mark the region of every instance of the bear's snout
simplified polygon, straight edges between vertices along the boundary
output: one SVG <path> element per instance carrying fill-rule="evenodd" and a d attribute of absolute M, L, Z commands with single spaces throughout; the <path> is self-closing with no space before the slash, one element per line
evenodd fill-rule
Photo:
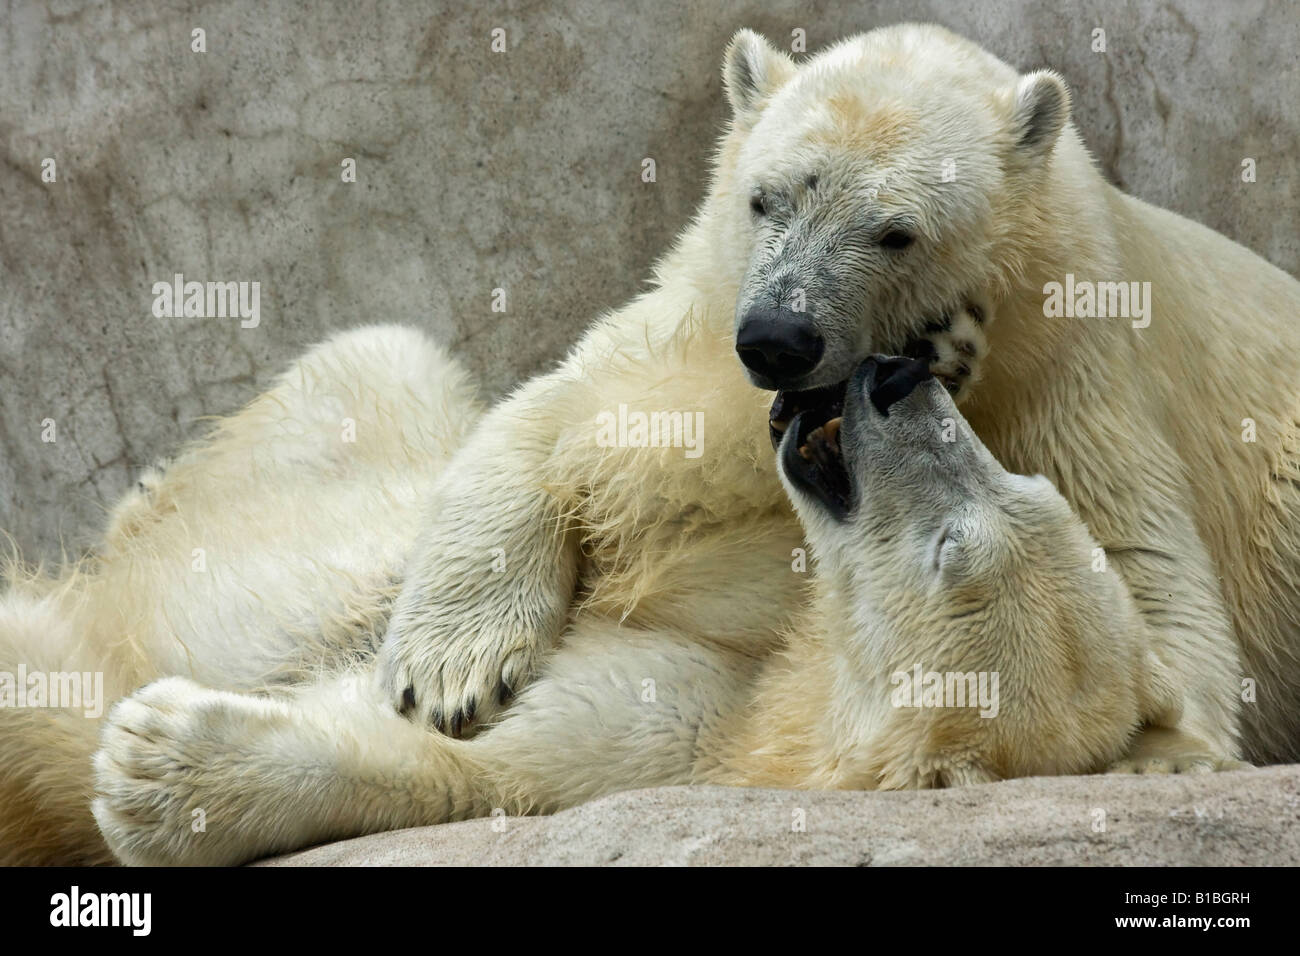
<path fill-rule="evenodd" d="M 780 389 L 795 385 L 817 367 L 825 348 L 825 343 L 808 314 L 776 306 L 756 306 L 747 312 L 738 329 L 736 337 L 736 351 L 745 366 L 763 378 L 768 387 Z"/>

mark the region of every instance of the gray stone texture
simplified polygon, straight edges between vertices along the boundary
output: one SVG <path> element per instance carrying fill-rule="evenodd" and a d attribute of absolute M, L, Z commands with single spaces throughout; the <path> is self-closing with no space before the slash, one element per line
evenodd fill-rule
<path fill-rule="evenodd" d="M 1178 776 L 1111 776 L 1024 779 L 943 791 L 879 793 L 755 790 L 708 787 L 677 787 L 635 791 L 606 797 L 550 817 L 486 819 L 378 834 L 318 847 L 264 862 L 277 865 L 946 865 L 1270 866 L 1300 864 L 1300 766 L 1227 773 Z"/>
<path fill-rule="evenodd" d="M 266 0 L 201 3 L 9 0 L 0 10 L 0 520 L 27 558 L 53 557 L 91 541 L 107 508 L 145 466 L 256 394 L 295 353 L 334 330 L 382 320 L 420 325 L 464 357 L 494 395 L 557 359 L 591 318 L 628 300 L 703 194 L 712 145 L 725 113 L 717 67 L 732 31 L 750 25 L 784 45 L 802 27 L 811 52 L 846 34 L 905 19 L 933 19 L 973 38 L 1023 69 L 1053 66 L 1073 89 L 1076 119 L 1109 177 L 1136 195 L 1207 223 L 1295 274 L 1300 268 L 1296 160 L 1300 153 L 1300 6 L 1287 2 L 862 2 L 462 2 L 306 3 Z M 151 314 L 152 284 L 180 272 L 190 279 L 261 282 L 261 325 L 243 330 L 234 319 L 157 319 Z M 1258 183 L 1240 182 L 1241 159 L 1258 161 Z M 508 53 L 489 51 L 494 27 L 508 31 Z M 191 29 L 206 30 L 207 53 L 191 53 Z M 41 182 L 41 160 L 57 160 L 57 183 Z M 356 184 L 339 179 L 344 157 L 357 160 Z M 492 289 L 507 290 L 507 313 L 491 312 Z M 657 160 L 657 183 L 639 178 L 644 157 Z M 1091 52 L 1095 27 L 1106 29 L 1107 53 Z M 46 418 L 56 421 L 57 442 L 40 441 Z"/>

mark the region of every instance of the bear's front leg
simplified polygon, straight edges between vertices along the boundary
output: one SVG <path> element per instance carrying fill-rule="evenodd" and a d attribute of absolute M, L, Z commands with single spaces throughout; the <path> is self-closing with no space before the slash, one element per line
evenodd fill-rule
<path fill-rule="evenodd" d="M 929 320 L 922 334 L 908 342 L 903 349 L 903 355 L 928 361 L 931 372 L 941 383 L 960 407 L 981 377 L 982 365 L 989 351 L 986 333 L 994 315 L 991 307 L 983 297 L 973 296 L 962 304 L 949 309 Z"/>
<path fill-rule="evenodd" d="M 1111 765 L 1106 772 L 1121 774 L 1197 773 L 1251 768 L 1251 764 L 1232 757 L 1225 756 L 1203 741 L 1177 729 L 1151 726 L 1141 731 L 1134 740 L 1124 758 Z"/>
<path fill-rule="evenodd" d="M 1163 672 L 1161 701 L 1143 715 L 1146 725 L 1133 740 L 1127 755 L 1111 767 L 1114 772 L 1173 773 L 1242 768 L 1239 737 L 1241 669 L 1236 642 L 1211 559 L 1191 518 L 1166 498 L 1163 502 L 1147 489 L 1171 490 L 1170 485 L 1135 477 L 1131 487 L 1144 492 L 1126 503 L 1142 513 L 1123 545 L 1107 545 L 1106 556 L 1127 584 L 1145 625 L 1145 644 Z M 1141 545 L 1127 544 L 1142 534 Z"/>
<path fill-rule="evenodd" d="M 533 678 L 543 653 L 553 647 L 565 623 L 575 584 L 578 551 L 566 529 L 562 505 L 548 485 L 548 461 L 555 448 L 555 424 L 545 411 L 562 380 L 540 379 L 488 414 L 440 476 L 426 527 L 416 545 L 379 654 L 378 677 L 383 692 L 398 712 L 456 738 L 466 734 L 472 725 L 490 717 Z"/>

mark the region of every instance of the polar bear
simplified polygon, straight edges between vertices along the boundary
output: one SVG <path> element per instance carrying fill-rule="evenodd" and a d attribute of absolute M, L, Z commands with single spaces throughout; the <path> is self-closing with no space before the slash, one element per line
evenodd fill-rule
<path fill-rule="evenodd" d="M 839 384 L 868 352 L 923 354 L 956 394 L 971 425 L 993 454 L 1015 472 L 1046 475 L 1097 538 L 1129 587 L 1150 647 L 1169 672 L 1181 704 L 1137 739 L 1128 766 L 1175 770 L 1300 758 L 1300 462 L 1297 458 L 1300 282 L 1205 227 L 1125 195 L 1103 179 L 1069 118 L 1069 92 L 1051 71 L 1022 74 L 970 42 L 934 26 L 898 25 L 842 41 L 799 65 L 752 32 L 739 32 L 726 53 L 723 76 L 734 116 L 718 148 L 711 188 L 697 216 L 657 267 L 655 288 L 591 328 L 557 370 L 533 380 L 486 416 L 435 495 L 381 649 L 381 678 L 394 708 L 453 736 L 468 736 L 528 682 L 561 633 L 575 594 L 621 615 L 631 627 L 686 631 L 706 640 L 758 641 L 789 621 L 803 600 L 777 546 L 794 534 L 772 473 L 747 441 L 763 388 L 789 397 Z M 582 433 L 587 408 L 703 409 L 712 451 L 697 459 L 590 448 Z M 505 574 L 476 573 L 491 547 L 510 556 Z M 1123 307 L 1132 283 L 1151 294 L 1127 303 L 1132 317 L 1082 317 Z M 1055 315 L 1063 288 L 1072 290 L 1066 319 Z"/>
<path fill-rule="evenodd" d="M 135 864 L 232 864 L 334 838 L 494 813 L 548 812 L 629 787 L 694 783 L 860 789 L 950 786 L 1031 774 L 1093 772 L 1117 761 L 1138 729 L 1177 703 L 1160 663 L 1144 646 L 1138 610 L 1115 570 L 1096 567 L 1097 544 L 1049 481 L 1006 473 L 974 435 L 924 360 L 873 356 L 853 376 L 839 402 L 800 409 L 776 443 L 781 476 L 805 526 L 816 568 L 814 597 L 766 657 L 726 650 L 684 634 L 639 632 L 598 611 L 578 610 L 560 645 L 498 724 L 470 740 L 455 741 L 397 716 L 366 673 L 386 589 L 375 579 L 355 621 L 333 620 L 310 645 L 328 650 L 337 662 L 318 680 L 294 679 L 256 694 L 206 688 L 187 677 L 163 677 L 116 704 L 106 722 L 95 764 L 95 818 L 117 858 Z M 347 369 L 346 378 L 322 387 L 300 430 L 286 417 L 273 431 L 311 437 L 265 460 L 232 520 L 274 522 L 286 471 L 312 477 L 335 470 L 350 452 L 317 427 L 339 415 L 332 397 L 372 390 L 352 377 L 367 365 L 348 356 L 364 340 L 354 335 L 313 352 L 303 366 Z M 364 422 L 374 448 L 408 451 L 366 476 L 392 489 L 406 472 L 437 469 L 427 447 L 382 432 L 429 410 L 380 384 L 389 404 Z M 250 552 L 238 552 L 225 588 L 230 596 L 263 573 L 262 598 L 300 594 L 302 582 L 275 574 Z M 204 455 L 236 461 L 249 450 L 234 446 L 257 422 L 245 411 L 187 461 L 202 468 Z M 163 472 L 156 490 L 187 514 L 195 492 Z M 947 677 L 932 693 L 898 693 L 921 670 Z M 260 406 L 307 409 L 284 381 Z M 274 641 L 271 620 L 246 619 L 246 642 Z M 312 562 L 322 541 L 309 530 L 301 554 L 279 553 L 296 564 Z M 168 515 L 155 516 L 175 537 L 184 523 Z M 375 530 L 366 528 L 357 544 L 362 560 Z M 410 497 L 402 496 L 387 514 L 409 513 Z M 273 655 L 293 659 L 297 646 L 285 645 Z M 428 369 L 432 377 L 451 368 L 440 360 Z"/>
<path fill-rule="evenodd" d="M 872 356 L 850 376 L 843 395 L 787 409 L 775 439 L 782 478 L 816 557 L 815 597 L 782 648 L 758 679 L 751 704 L 712 746 L 723 755 L 715 782 L 824 788 L 905 789 L 954 786 L 1023 776 L 1086 773 L 1116 767 L 1142 726 L 1167 722 L 1179 700 L 1162 663 L 1146 646 L 1138 610 L 1121 577 L 1100 557 L 1104 552 L 1049 480 L 1006 472 L 975 435 L 926 361 Z"/>
<path fill-rule="evenodd" d="M 0 667 L 82 665 L 106 672 L 111 699 L 159 675 L 186 675 L 212 690 L 164 680 L 131 700 L 200 715 L 212 700 L 260 709 L 279 723 L 307 708 L 346 710 L 402 748 L 461 755 L 474 739 L 429 742 L 426 724 L 461 738 L 500 733 L 544 660 L 602 663 L 620 691 L 668 695 L 703 734 L 722 720 L 718 702 L 741 696 L 810 601 L 791 557 L 804 543 L 760 424 L 837 389 L 866 354 L 905 352 L 928 361 L 990 452 L 1015 472 L 1046 475 L 1082 519 L 1128 592 L 1161 694 L 1116 768 L 1172 771 L 1295 757 L 1295 582 L 1294 332 L 1285 320 L 1300 302 L 1298 283 L 1222 237 L 1125 196 L 1103 183 L 1068 119 L 1068 94 L 1051 73 L 1020 75 L 979 48 L 936 27 L 903 25 L 846 40 L 799 66 L 746 30 L 728 47 L 723 72 L 734 116 L 719 148 L 712 189 L 698 216 L 657 268 L 655 288 L 593 326 L 559 368 L 526 384 L 473 426 L 445 410 L 473 405 L 462 376 L 424 342 L 369 343 L 374 366 L 392 365 L 391 388 L 420 397 L 425 411 L 402 420 L 406 467 L 380 477 L 339 460 L 320 466 L 345 417 L 379 435 L 385 412 L 347 413 L 377 387 L 372 365 L 323 389 L 333 402 L 305 433 L 292 411 L 318 378 L 297 368 L 249 419 L 235 415 L 221 433 L 248 436 L 185 453 L 173 469 L 186 494 L 167 490 L 168 469 L 122 507 L 100 555 L 63 580 L 11 586 L 0 612 Z M 0 711 L 0 850 L 16 859 L 95 860 L 109 855 L 85 814 L 96 724 L 72 714 Z M 689 750 L 680 725 L 650 722 L 614 742 L 555 727 L 580 760 L 549 768 L 520 753 L 515 778 L 535 808 L 591 794 L 587 760 L 621 759 L 625 786 L 664 780 L 658 739 Z M 1071 276 L 1152 281 L 1157 307 L 1145 329 L 1126 322 L 1046 319 L 1043 288 Z M 592 416 L 622 408 L 703 415 L 704 452 L 597 442 Z M 408 782 L 403 767 L 380 762 L 348 810 L 322 780 L 319 805 L 337 814 L 338 831 L 412 818 L 411 801 L 429 798 L 449 810 L 447 791 L 413 786 L 380 800 L 384 781 Z M 377 644 L 382 706 L 370 698 L 365 674 L 336 676 L 360 655 L 347 636 L 358 626 Z M 368 737 L 359 729 L 335 741 L 359 768 Z M 1243 676 L 1256 682 L 1259 701 L 1241 701 Z M 418 771 L 441 781 L 465 779 L 431 765 Z M 1242 417 L 1251 417 L 1258 441 L 1240 442 Z M 326 348 L 314 361 L 357 363 Z M 606 699 L 593 691 L 587 706 L 600 715 Z M 367 498 L 356 477 L 384 489 Z"/>

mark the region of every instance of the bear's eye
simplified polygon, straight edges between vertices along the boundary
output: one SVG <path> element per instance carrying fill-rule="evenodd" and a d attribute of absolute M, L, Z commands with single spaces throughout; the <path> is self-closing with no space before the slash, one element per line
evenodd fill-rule
<path fill-rule="evenodd" d="M 914 240 L 914 236 L 902 230 L 895 229 L 887 232 L 880 238 L 880 244 L 887 249 L 896 250 L 904 249 L 911 245 Z"/>
<path fill-rule="evenodd" d="M 752 212 L 757 216 L 761 217 L 767 215 L 767 209 L 766 198 L 761 190 L 753 193 L 750 199 L 750 207 Z"/>

